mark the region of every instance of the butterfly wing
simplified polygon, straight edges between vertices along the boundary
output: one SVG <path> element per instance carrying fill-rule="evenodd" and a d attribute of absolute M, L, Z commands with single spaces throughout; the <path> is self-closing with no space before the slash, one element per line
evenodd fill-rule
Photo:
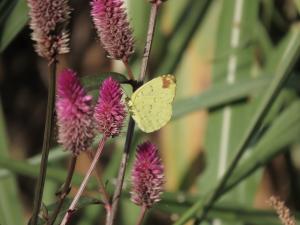
<path fill-rule="evenodd" d="M 171 75 L 163 75 L 152 80 L 148 82 L 135 91 L 132 95 L 131 99 L 128 104 L 133 118 L 136 122 L 142 131 L 149 133 L 157 130 L 164 126 L 170 119 L 172 115 L 172 103 L 174 99 L 175 95 L 175 91 L 176 85 L 175 77 Z"/>

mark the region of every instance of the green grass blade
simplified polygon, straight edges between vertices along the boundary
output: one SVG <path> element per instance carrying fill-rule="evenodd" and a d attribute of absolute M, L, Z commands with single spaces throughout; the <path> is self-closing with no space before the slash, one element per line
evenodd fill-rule
<path fill-rule="evenodd" d="M 172 119 L 177 119 L 195 111 L 203 109 L 209 109 L 214 108 L 221 107 L 234 102 L 238 100 L 246 99 L 266 87 L 271 80 L 271 77 L 262 77 L 258 78 L 250 78 L 242 79 L 231 85 L 227 84 L 216 84 L 206 91 L 196 96 L 180 100 L 174 103 L 174 106 Z"/>
<path fill-rule="evenodd" d="M 10 172 L 7 176 L 0 178 L 0 224 L 11 225 L 18 225 L 24 224 L 22 209 L 21 204 L 22 203 L 18 192 L 18 185 L 15 178 Z M 0 154 L 0 158 L 4 158 L 8 157 L 8 140 L 6 135 L 4 118 L 2 108 L 0 108 Z M 0 107 L 2 106 L 1 100 L 0 102 Z"/>
<path fill-rule="evenodd" d="M 186 7 L 191 7 L 187 15 L 182 15 L 187 18 L 185 18 L 182 23 L 177 22 L 176 24 L 180 24 L 181 25 L 172 29 L 176 31 L 169 40 L 168 38 L 165 44 L 166 48 L 161 48 L 165 51 L 160 53 L 164 56 L 158 65 L 159 69 L 154 74 L 166 74 L 175 72 L 180 62 L 182 57 L 190 42 L 206 16 L 209 8 L 213 1 L 209 0 L 195 0 L 191 5 L 190 1 Z"/>
<path fill-rule="evenodd" d="M 276 221 L 277 216 L 273 213 L 241 207 L 227 205 L 227 203 L 217 204 L 212 210 L 208 218 L 224 218 L 225 220 L 233 217 L 239 220 L 244 222 L 251 221 L 251 223 L 260 225 L 258 219 L 261 219 L 261 221 L 267 221 L 271 222 Z M 182 196 L 182 194 L 174 193 L 165 193 L 162 197 L 162 202 L 155 207 L 162 211 L 177 213 L 184 211 L 193 204 L 194 204 L 197 199 L 198 198 L 186 196 Z M 38 176 L 38 172 L 33 172 L 39 167 L 33 166 L 25 162 L 8 159 L 7 158 L 0 160 L 0 166 L 6 165 L 9 170 L 10 168 L 13 172 L 35 178 Z M 58 182 L 64 182 L 64 173 L 67 172 L 63 169 L 56 169 L 49 167 L 48 174 L 48 179 Z M 290 112 L 280 119 L 281 123 L 288 115 L 292 114 L 299 109 L 299 102 L 296 102 L 297 107 L 293 106 L 294 110 L 288 110 Z M 77 174 L 74 183 L 76 185 L 80 184 L 80 180 L 82 177 Z M 279 126 L 274 126 L 270 132 L 275 131 Z M 129 197 L 129 193 L 125 192 L 124 197 Z M 96 185 L 95 180 L 91 182 L 95 188 Z M 2 164 L 3 162 L 7 162 L 10 161 L 11 163 Z M 175 206 L 175 209 L 177 204 L 177 210 L 173 211 Z M 299 220 L 300 216 L 296 215 Z M 25 170 L 23 168 L 31 168 Z M 297 126 L 299 127 L 299 120 Z M 176 205 L 173 207 L 174 203 Z M 285 135 L 288 136 L 289 134 Z"/>
<path fill-rule="evenodd" d="M 28 18 L 28 8 L 26 2 L 26 0 L 18 0 L 18 1 L 14 8 L 6 20 L 4 24 L 3 30 L 1 31 L 0 40 L 0 52 L 4 51 L 5 49 L 9 44 L 22 29 L 23 29 L 27 22 Z"/>
<path fill-rule="evenodd" d="M 299 15 L 300 13 L 300 0 L 294 0 L 294 4 L 296 5 Z"/>
<path fill-rule="evenodd" d="M 259 69 L 255 67 L 255 59 L 253 54 L 256 42 L 260 38 L 253 32 L 248 31 L 257 29 L 258 8 L 259 2 L 257 1 L 231 0 L 222 2 L 221 14 L 219 18 L 218 31 L 216 38 L 215 60 L 213 62 L 213 68 L 212 81 L 213 85 L 224 85 L 228 86 L 227 92 L 232 87 L 242 88 L 245 85 L 239 85 L 241 81 L 246 80 L 257 79 L 257 72 Z M 209 117 L 204 149 L 205 149 L 205 161 L 206 167 L 203 175 L 198 178 L 198 189 L 204 193 L 208 191 L 216 185 L 225 172 L 236 153 L 236 149 L 238 142 L 249 123 L 249 119 L 253 111 L 257 106 L 257 98 L 252 96 L 244 101 L 236 101 L 235 104 L 227 105 L 219 110 L 211 111 Z M 259 176 L 253 176 L 236 189 L 234 194 L 225 195 L 222 201 L 234 201 L 238 204 L 247 206 L 252 205 L 254 197 L 259 180 Z M 227 224 L 227 222 L 217 217 L 215 221 L 219 224 Z M 232 221 L 228 224 L 241 224 L 238 220 L 236 222 Z"/>
<path fill-rule="evenodd" d="M 300 133 L 300 101 L 296 101 L 279 116 L 257 144 L 251 149 L 249 154 L 246 159 L 242 160 L 240 164 L 237 168 L 228 182 L 225 189 L 226 191 L 232 187 L 236 185 L 241 181 L 246 178 L 259 168 L 263 166 L 273 158 L 280 153 L 289 149 L 285 147 L 290 145 L 299 141 Z"/>
<path fill-rule="evenodd" d="M 186 212 L 182 216 L 175 224 L 177 225 L 181 225 L 183 224 L 200 212 L 201 213 L 203 209 L 203 205 L 215 198 L 214 197 L 214 193 L 219 192 L 221 188 L 223 188 L 224 182 L 230 176 L 238 161 L 245 151 L 248 146 L 251 139 L 254 136 L 255 132 L 259 127 L 273 102 L 279 93 L 284 83 L 287 79 L 289 77 L 291 68 L 295 65 L 295 63 L 299 56 L 300 46 L 300 25 L 295 25 L 291 30 L 288 40 L 289 40 L 288 44 L 285 49 L 285 50 L 281 56 L 281 60 L 276 67 L 274 77 L 268 88 L 263 96 L 262 100 L 255 113 L 251 120 L 250 124 L 245 133 L 237 149 L 237 154 L 226 173 L 222 180 L 207 196 L 210 196 L 204 201 L 199 201 L 195 204 Z"/>

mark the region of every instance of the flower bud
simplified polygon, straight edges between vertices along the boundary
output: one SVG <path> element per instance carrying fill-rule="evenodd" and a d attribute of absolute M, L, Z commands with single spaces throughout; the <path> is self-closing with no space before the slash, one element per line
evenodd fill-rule
<path fill-rule="evenodd" d="M 134 41 L 132 35 L 132 31 L 130 27 L 127 19 L 127 15 L 123 7 L 123 0 L 93 0 L 91 3 L 92 8 L 91 13 L 93 21 L 104 48 L 113 59 L 123 60 L 124 62 L 128 62 L 129 58 L 134 52 Z"/>

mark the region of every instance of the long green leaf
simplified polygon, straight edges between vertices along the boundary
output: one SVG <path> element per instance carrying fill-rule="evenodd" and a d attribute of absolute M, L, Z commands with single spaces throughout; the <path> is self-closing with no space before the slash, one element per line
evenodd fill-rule
<path fill-rule="evenodd" d="M 209 8 L 213 1 L 209 0 L 196 0 L 191 3 L 189 2 L 186 7 L 189 7 L 188 14 L 184 11 L 182 17 L 179 18 L 179 20 L 184 18 L 183 23 L 181 20 L 175 24 L 181 26 L 174 27 L 173 30 L 175 31 L 169 39 L 167 39 L 164 47 L 161 53 L 164 56 L 160 62 L 158 71 L 155 72 L 155 74 L 163 74 L 174 73 L 179 64 L 184 53 L 193 37 L 197 31 L 200 25 L 204 20 L 206 14 Z"/>
<path fill-rule="evenodd" d="M 229 180 L 224 191 L 229 189 L 236 185 L 242 180 L 246 178 L 259 168 L 263 166 L 273 158 L 280 153 L 287 150 L 289 148 L 284 148 L 287 146 L 298 141 L 300 136 L 300 102 L 299 100 L 295 102 L 279 116 L 257 144 L 252 148 L 246 158 L 242 160 L 240 164 L 235 171 L 232 176 Z"/>
<path fill-rule="evenodd" d="M 16 181 L 15 176 L 9 172 L 8 172 L 8 176 L 2 177 L 0 180 L 0 224 L 10 225 L 23 224 L 23 215 L 21 205 L 21 201 L 19 195 L 18 189 L 18 185 Z M 6 134 L 4 118 L 2 110 L 2 104 L 0 100 L 0 158 L 7 158 L 9 153 L 8 152 L 8 138 Z"/>
<path fill-rule="evenodd" d="M 254 95 L 256 92 L 261 90 L 267 86 L 271 79 L 270 77 L 262 77 L 258 78 L 245 78 L 238 81 L 234 84 L 216 84 L 206 91 L 196 96 L 191 97 L 184 99 L 175 102 L 173 111 L 173 115 L 172 119 L 177 119 L 195 111 L 203 109 L 209 109 L 216 108 L 228 105 L 236 101 L 245 99 L 249 98 Z"/>
<path fill-rule="evenodd" d="M 208 215 L 208 219 L 213 220 L 211 219 L 218 218 L 231 224 L 237 222 L 241 222 L 245 224 L 262 225 L 268 224 L 269 225 L 282 225 L 281 221 L 279 220 L 278 216 L 274 211 L 254 209 L 255 208 L 235 204 L 226 202 L 224 203 L 218 203 L 211 211 Z M 176 213 L 180 213 L 185 210 L 192 204 L 195 202 L 195 197 L 185 201 L 176 201 L 177 197 L 174 193 L 167 193 L 172 195 L 171 199 L 162 197 L 162 203 L 158 204 L 154 209 L 160 212 L 162 211 L 168 213 L 172 214 Z M 294 213 L 298 225 L 300 221 L 300 216 L 299 212 Z M 183 197 L 178 197 L 180 199 Z"/>
<path fill-rule="evenodd" d="M 258 69 L 254 70 L 255 66 L 255 59 L 253 53 L 257 37 L 254 33 L 249 33 L 249 30 L 255 30 L 257 25 L 258 5 L 258 1 L 231 0 L 223 1 L 221 13 L 219 19 L 218 31 L 216 39 L 215 60 L 213 66 L 212 82 L 216 85 L 220 84 L 242 88 L 244 86 L 239 84 L 240 80 L 249 79 L 256 77 Z M 257 107 L 257 98 L 251 97 L 245 101 L 235 104 L 226 106 L 220 110 L 214 111 L 209 114 L 208 127 L 205 142 L 205 146 L 206 166 L 204 174 L 199 179 L 198 186 L 199 190 L 205 193 L 216 185 L 225 172 L 236 153 L 236 149 L 238 142 L 249 123 L 249 119 L 253 110 Z M 249 179 L 237 188 L 234 193 L 225 196 L 221 201 L 234 201 L 238 204 L 251 207 L 259 180 L 259 173 L 250 179 Z M 216 218 L 219 224 L 227 224 L 222 218 Z M 241 224 L 232 222 L 230 224 Z"/>
<path fill-rule="evenodd" d="M 9 44 L 22 29 L 23 29 L 27 22 L 28 18 L 28 8 L 26 4 L 26 0 L 18 0 L 18 1 L 14 8 L 6 20 L 4 24 L 3 30 L 1 31 L 0 38 L 0 52 L 4 51 L 5 49 Z"/>
<path fill-rule="evenodd" d="M 276 66 L 274 78 L 270 84 L 260 103 L 260 104 L 252 118 L 250 124 L 245 133 L 237 149 L 237 154 L 231 165 L 227 171 L 225 176 L 212 191 L 207 194 L 208 198 L 204 202 L 200 200 L 195 204 L 185 213 L 182 216 L 175 224 L 178 225 L 183 224 L 199 212 L 203 212 L 203 205 L 209 202 L 213 202 L 218 194 L 217 194 L 224 186 L 231 173 L 235 168 L 238 161 L 245 151 L 248 146 L 251 139 L 254 135 L 257 129 L 266 115 L 275 98 L 277 97 L 284 83 L 287 79 L 289 77 L 291 68 L 295 65 L 295 63 L 299 56 L 300 46 L 300 29 L 299 25 L 295 25 L 291 30 L 288 40 L 288 44 L 285 49 L 277 66 Z"/>

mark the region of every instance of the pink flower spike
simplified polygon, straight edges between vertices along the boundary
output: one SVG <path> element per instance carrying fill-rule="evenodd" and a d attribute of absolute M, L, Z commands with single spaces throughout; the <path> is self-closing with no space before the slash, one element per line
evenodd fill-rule
<path fill-rule="evenodd" d="M 81 85 L 79 80 L 75 73 L 71 69 L 66 69 L 60 73 L 58 80 L 57 97 L 56 108 L 58 120 L 58 142 L 62 144 L 66 149 L 72 151 L 73 155 L 78 155 L 82 151 L 86 151 L 92 143 L 94 137 L 93 122 L 93 117 L 92 119 L 93 111 L 91 105 L 92 97 L 88 95 L 87 96 L 85 91 Z"/>
<path fill-rule="evenodd" d="M 109 56 L 115 59 L 122 60 L 125 62 L 128 62 L 129 58 L 134 52 L 134 41 L 132 35 L 132 31 L 130 27 L 127 19 L 127 15 L 125 11 L 122 7 L 123 3 L 123 0 L 92 0 L 91 5 L 91 13 L 93 21 L 104 48 L 109 54 Z"/>
<path fill-rule="evenodd" d="M 162 163 L 160 158 L 158 154 L 158 150 L 156 146 L 150 142 L 146 142 L 138 146 L 136 156 L 131 175 L 132 183 L 131 199 L 135 204 L 149 208 L 156 202 L 160 201 L 160 197 L 163 191 L 164 177 L 164 171 Z"/>
<path fill-rule="evenodd" d="M 70 17 L 70 8 L 67 0 L 27 0 L 29 8 L 30 26 L 32 30 L 32 38 L 35 42 L 35 49 L 38 54 L 42 57 L 44 57 L 51 62 L 53 61 L 56 54 L 63 54 L 69 52 L 69 48 L 68 44 L 69 40 L 69 36 L 65 28 L 66 24 Z"/>
<path fill-rule="evenodd" d="M 99 98 L 95 108 L 94 114 L 95 124 L 98 131 L 107 137 L 113 137 L 118 136 L 121 130 L 124 121 L 126 116 L 125 104 L 122 100 L 123 93 L 120 84 L 115 80 L 110 77 L 103 81 L 102 86 L 99 91 Z"/>

